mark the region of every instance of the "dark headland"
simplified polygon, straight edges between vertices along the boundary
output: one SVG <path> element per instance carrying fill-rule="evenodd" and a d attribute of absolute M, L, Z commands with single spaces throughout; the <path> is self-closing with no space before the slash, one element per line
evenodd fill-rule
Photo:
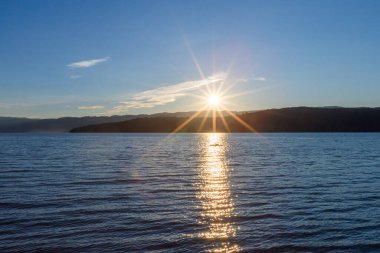
<path fill-rule="evenodd" d="M 293 108 L 271 109 L 253 112 L 240 113 L 239 118 L 258 132 L 380 132 L 380 108 L 353 108 L 331 107 L 295 107 Z M 84 126 L 72 129 L 71 132 L 76 133 L 86 132 L 105 133 L 132 132 L 147 133 L 166 133 L 173 132 L 186 121 L 190 118 L 188 117 L 164 116 L 159 116 L 155 117 L 144 117 L 118 122 L 107 123 Z M 244 132 L 251 132 L 250 128 L 240 123 L 232 116 L 225 116 L 224 121 L 219 117 L 216 118 L 216 132 L 231 132 L 235 133 Z M 210 116 L 204 120 L 203 117 L 196 117 L 178 131 L 184 133 L 209 132 L 213 132 L 213 120 Z"/>
<path fill-rule="evenodd" d="M 124 115 L 120 116 L 116 115 L 112 116 L 97 116 L 75 117 L 67 117 L 44 119 L 19 118 L 15 117 L 0 117 L 0 132 L 5 132 L 9 133 L 16 132 L 69 132 L 71 129 L 85 126 L 106 123 L 119 122 L 142 117 L 145 118 L 150 117 L 169 116 L 173 116 L 184 117 L 192 114 L 189 112 L 185 112 L 183 113 L 160 113 L 148 115 L 147 114 L 133 115 Z"/>

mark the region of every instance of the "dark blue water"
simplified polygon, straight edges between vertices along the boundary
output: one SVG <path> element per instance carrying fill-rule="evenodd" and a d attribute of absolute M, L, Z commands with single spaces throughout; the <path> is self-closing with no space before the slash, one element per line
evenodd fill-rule
<path fill-rule="evenodd" d="M 231 134 L 179 134 L 175 135 L 143 134 L 0 134 L 0 252 L 28 251 L 33 252 L 263 252 L 380 252 L 380 134 Z"/>

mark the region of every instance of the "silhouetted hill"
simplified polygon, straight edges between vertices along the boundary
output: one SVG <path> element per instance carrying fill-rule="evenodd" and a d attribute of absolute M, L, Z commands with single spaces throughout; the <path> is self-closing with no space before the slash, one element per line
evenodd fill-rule
<path fill-rule="evenodd" d="M 178 112 L 172 113 L 165 112 L 149 115 L 145 114 L 135 115 L 113 116 L 107 116 L 93 117 L 89 116 L 85 117 L 65 117 L 54 119 L 32 119 L 28 118 L 6 117 L 0 117 L 0 132 L 69 132 L 71 129 L 89 125 L 107 123 L 111 123 L 123 121 L 138 118 L 163 117 L 188 117 L 195 113 L 193 112 Z M 198 116 L 202 117 L 203 113 Z"/>
<path fill-rule="evenodd" d="M 10 117 L 0 117 L 0 128 L 2 127 L 15 125 L 16 124 L 21 124 L 29 122 L 35 121 L 35 119 L 24 118 Z"/>
<path fill-rule="evenodd" d="M 97 117 L 66 117 L 55 119 L 39 119 L 17 118 L 9 118 L 3 117 L 0 120 L 0 132 L 66 132 L 70 131 L 70 129 L 91 124 L 98 124 L 108 122 L 117 122 L 134 118 L 137 116 L 128 115 L 126 116 Z"/>
<path fill-rule="evenodd" d="M 294 108 L 272 109 L 254 112 L 243 113 L 239 117 L 250 126 L 259 132 L 380 132 L 380 108 L 344 108 L 334 107 L 322 108 L 296 107 Z M 73 129 L 71 132 L 173 132 L 175 129 L 186 121 L 189 117 L 162 117 L 140 118 L 114 123 L 99 124 L 86 126 Z M 221 118 L 216 118 L 216 132 L 251 132 L 248 128 L 244 126 L 231 116 L 224 117 L 229 129 L 224 126 Z M 202 126 L 202 118 L 195 118 L 178 132 L 213 132 L 212 118 L 207 118 Z"/>
<path fill-rule="evenodd" d="M 0 132 L 69 132 L 71 129 L 84 126 L 96 124 L 119 122 L 136 118 L 149 117 L 187 117 L 194 113 L 192 112 L 188 112 L 168 113 L 164 112 L 151 115 L 142 114 L 138 115 L 111 116 L 89 117 L 65 117 L 54 119 L 31 119 L 27 118 L 7 117 L 0 117 Z"/>

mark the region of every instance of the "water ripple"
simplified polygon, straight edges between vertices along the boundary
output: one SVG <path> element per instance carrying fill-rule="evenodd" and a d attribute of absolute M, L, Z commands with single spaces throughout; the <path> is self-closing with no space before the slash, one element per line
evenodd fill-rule
<path fill-rule="evenodd" d="M 143 134 L 0 134 L 0 199 L 0 252 L 243 252 L 380 252 L 380 134 L 320 134 L 243 134 L 215 135 L 179 134 L 175 135 Z"/>

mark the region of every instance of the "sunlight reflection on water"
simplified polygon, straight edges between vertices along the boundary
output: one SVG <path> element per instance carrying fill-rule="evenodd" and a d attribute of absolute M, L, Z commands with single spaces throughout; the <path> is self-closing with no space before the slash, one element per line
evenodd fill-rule
<path fill-rule="evenodd" d="M 336 133 L 248 134 L 177 134 L 169 136 L 165 134 L 44 134 L 40 133 L 16 134 L 0 134 L 0 240 L 0 252 L 207 252 L 379 252 L 380 190 L 380 133 Z"/>
<path fill-rule="evenodd" d="M 231 195 L 229 176 L 229 170 L 226 159 L 227 143 L 225 134 L 212 133 L 203 136 L 201 148 L 202 152 L 201 159 L 201 165 L 199 171 L 200 183 L 197 195 L 201 202 L 201 218 L 200 223 L 207 224 L 208 230 L 200 234 L 201 237 L 212 242 L 214 246 L 209 250 L 212 252 L 236 252 L 240 250 L 239 246 L 231 242 L 231 239 L 235 238 L 238 228 L 230 219 L 235 215 L 233 199 Z"/>

